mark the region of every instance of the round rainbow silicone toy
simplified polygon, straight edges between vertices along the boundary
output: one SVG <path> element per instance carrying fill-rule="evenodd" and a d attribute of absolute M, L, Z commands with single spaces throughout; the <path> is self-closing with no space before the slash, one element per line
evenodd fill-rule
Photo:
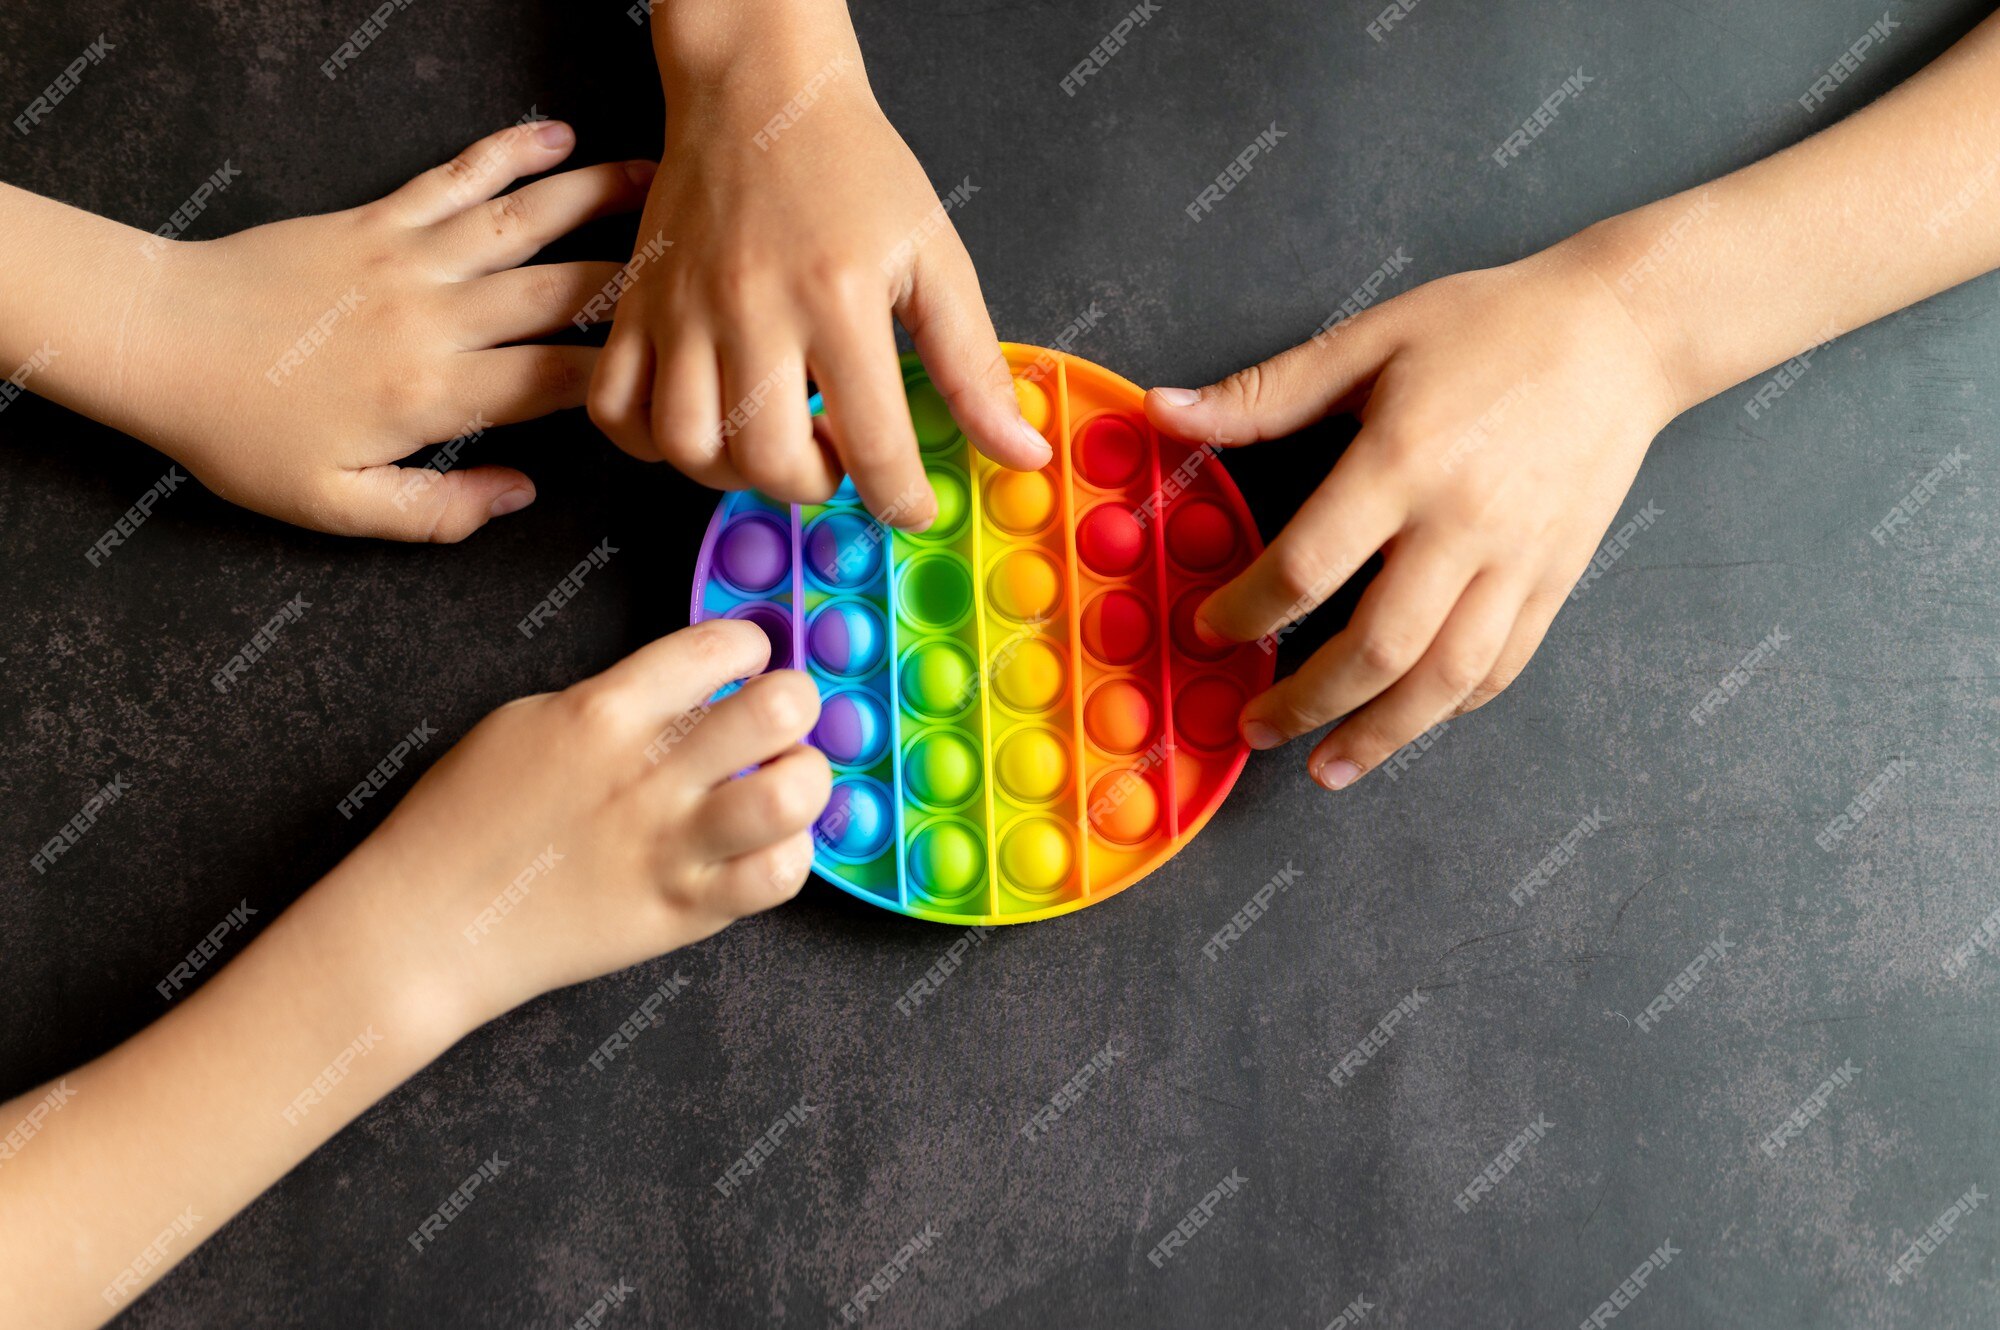
<path fill-rule="evenodd" d="M 1070 912 L 1119 892 L 1161 865 L 1202 828 L 1232 787 L 1248 754 L 1235 725 L 1242 704 L 1272 682 L 1275 656 L 1253 644 L 1215 649 L 1193 636 L 1193 609 L 1262 548 L 1249 511 L 1212 450 L 1161 437 L 1145 421 L 1138 387 L 1100 367 L 1061 352 L 1006 345 L 1023 414 L 1052 443 L 1053 460 L 1039 472 L 1009 472 L 973 450 L 913 356 L 902 362 L 912 416 L 939 512 L 925 533 L 886 532 L 861 506 L 849 482 L 825 505 L 781 505 L 753 492 L 726 495 L 709 525 L 695 573 L 692 620 L 724 616 L 756 621 L 772 639 L 771 666 L 806 669 L 821 690 L 822 714 L 811 739 L 834 767 L 834 793 L 817 827 L 816 872 L 864 901 L 914 917 L 958 924 L 1016 924 Z"/>

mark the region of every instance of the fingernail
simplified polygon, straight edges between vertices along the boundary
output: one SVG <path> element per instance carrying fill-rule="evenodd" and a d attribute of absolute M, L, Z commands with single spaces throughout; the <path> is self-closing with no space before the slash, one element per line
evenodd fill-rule
<path fill-rule="evenodd" d="M 1198 640 L 1206 645 L 1213 646 L 1233 645 L 1230 640 L 1213 628 L 1205 617 L 1198 610 L 1193 621 L 1193 627 Z"/>
<path fill-rule="evenodd" d="M 1323 764 L 1315 774 L 1315 778 L 1322 786 L 1331 791 L 1339 791 L 1354 781 L 1361 773 L 1359 766 L 1351 760 L 1341 758 Z"/>
<path fill-rule="evenodd" d="M 540 145 L 551 148 L 560 148 L 569 146 L 575 141 L 574 130 L 563 122 L 550 122 L 540 127 L 536 132 L 536 140 Z"/>
<path fill-rule="evenodd" d="M 1037 455 L 1042 457 L 1044 464 L 1053 456 L 1053 449 L 1041 432 L 1037 430 L 1024 418 L 1017 418 L 1017 426 L 1024 440 L 1030 441 L 1037 451 Z"/>
<path fill-rule="evenodd" d="M 498 518 L 514 513 L 528 506 L 533 500 L 534 494 L 533 490 L 516 488 L 505 492 L 494 500 L 489 511 L 489 518 Z"/>
<path fill-rule="evenodd" d="M 626 163 L 625 168 L 628 177 L 634 185 L 642 187 L 649 185 L 657 173 L 658 163 L 652 161 L 634 160 Z"/>
<path fill-rule="evenodd" d="M 1250 720 L 1243 723 L 1242 734 L 1245 741 L 1252 749 L 1260 751 L 1272 749 L 1286 742 L 1284 736 L 1272 726 L 1260 721 Z"/>
<path fill-rule="evenodd" d="M 1171 406 L 1180 407 L 1191 406 L 1200 400 L 1200 390 L 1171 387 L 1157 387 L 1152 390 L 1165 402 Z"/>

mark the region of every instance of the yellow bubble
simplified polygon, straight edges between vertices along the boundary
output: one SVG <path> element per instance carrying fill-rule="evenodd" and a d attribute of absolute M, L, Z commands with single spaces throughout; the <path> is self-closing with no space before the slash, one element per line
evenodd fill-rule
<path fill-rule="evenodd" d="M 996 654 L 993 683 L 1002 700 L 1009 706 L 1020 712 L 1037 712 L 1047 709 L 1055 703 L 1064 686 L 1064 673 L 1061 659 L 1049 645 L 1039 640 L 1028 640 Z M 1002 654 L 1006 655 L 1004 661 L 996 658 Z"/>
<path fill-rule="evenodd" d="M 1055 891 L 1070 879 L 1074 858 L 1071 842 L 1060 826 L 1047 818 L 1038 818 L 1021 824 L 1008 833 L 1001 845 L 1001 867 L 1007 882 L 1025 892 L 1040 895 Z"/>
<path fill-rule="evenodd" d="M 994 566 L 988 581 L 989 600 L 999 612 L 1017 621 L 1044 620 L 1054 611 L 1060 595 L 1060 576 L 1055 565 L 1046 555 L 1031 549 L 1018 549 L 1004 556 Z"/>
<path fill-rule="evenodd" d="M 1040 802 L 1054 797 L 1067 781 L 1069 764 L 1068 750 L 1051 731 L 1024 728 L 1003 739 L 996 755 L 996 769 L 1001 786 L 1015 799 L 1025 802 Z"/>
<path fill-rule="evenodd" d="M 1044 389 L 1037 383 L 1017 378 L 1014 382 L 1015 391 L 1022 415 L 1035 430 L 1046 433 L 1051 411 L 1049 397 Z"/>

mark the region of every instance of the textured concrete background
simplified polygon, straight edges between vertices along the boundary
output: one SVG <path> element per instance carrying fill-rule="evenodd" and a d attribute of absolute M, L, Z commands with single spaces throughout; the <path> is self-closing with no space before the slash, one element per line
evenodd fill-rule
<path fill-rule="evenodd" d="M 817 1326 L 927 1224 L 942 1236 L 867 1318 L 879 1327 L 1323 1326 L 1358 1297 L 1379 1326 L 1575 1325 L 1661 1242 L 1679 1249 L 1618 1327 L 1992 1326 L 2000 1316 L 2000 1218 L 1983 1205 L 1911 1281 L 1887 1281 L 1895 1257 L 1967 1187 L 2000 1185 L 2000 959 L 1947 979 L 1940 959 L 1999 903 L 1996 771 L 1995 282 L 1990 278 L 1843 339 L 1761 420 L 1732 391 L 1667 430 L 1632 491 L 1666 515 L 1557 625 L 1523 679 L 1408 770 L 1332 799 L 1308 783 L 1303 748 L 1257 758 L 1208 832 L 1143 887 L 1066 920 L 993 933 L 913 1016 L 893 1002 L 960 934 L 867 909 L 827 887 L 668 960 L 541 1000 L 471 1037 L 274 1188 L 123 1316 L 123 1326 L 567 1326 L 616 1280 L 638 1290 L 608 1325 Z M 1376 2 L 1171 1 L 1075 99 L 1057 85 L 1127 6 L 894 0 L 857 7 L 878 92 L 939 185 L 980 184 L 961 221 L 1005 336 L 1045 341 L 1095 300 L 1106 317 L 1075 349 L 1144 382 L 1199 382 L 1301 338 L 1398 246 L 1421 278 L 1516 257 L 1587 222 L 1787 145 L 1914 71 L 1991 7 L 1965 0 L 1895 5 L 1901 28 L 1816 117 L 1794 100 L 1881 12 L 1882 0 L 1589 4 L 1576 0 L 1426 0 L 1381 44 L 1365 35 Z M 456 549 L 357 544 L 290 529 L 184 490 L 102 569 L 81 553 L 164 469 L 146 448 L 28 400 L 0 418 L 0 752 L 0 1096 L 72 1067 L 159 1015 L 153 983 L 241 898 L 271 918 L 369 830 L 334 813 L 340 795 L 419 719 L 453 738 L 503 699 L 569 682 L 684 621 L 686 581 L 712 497 L 612 450 L 580 415 L 501 432 L 485 447 L 536 475 L 540 502 Z M 533 106 L 580 125 L 583 161 L 657 147 L 658 91 L 624 1 L 416 0 L 339 83 L 316 68 L 372 3 L 80 1 L 0 17 L 0 103 L 19 108 L 100 31 L 118 50 L 32 139 L 0 135 L 0 177 L 151 228 L 226 157 L 243 170 L 196 235 L 362 202 Z M 1346 436 L 1329 430 L 1230 459 L 1271 533 Z M 315 606 L 238 693 L 218 698 L 206 675 L 293 594 Z M 623 553 L 532 643 L 512 625 L 585 550 L 608 535 Z M 26 869 L 32 849 L 113 774 L 133 789 L 48 877 Z M 677 971 L 691 983 L 659 1026 L 600 1074 L 584 1058 L 646 992 Z M 1272 119 L 1289 135 L 1207 222 L 1191 224 L 1181 206 Z M 1486 154 L 1579 65 L 1596 81 L 1523 158 L 1503 172 Z M 421 1257 L 403 1238 L 485 1156 L 517 1162 Z M 1973 462 L 1886 548 L 1868 532 L 1938 459 L 1962 446 Z M 1028 1117 L 1108 1040 L 1127 1053 L 1046 1137 L 1024 1139 Z M 1707 727 L 1686 712 L 1774 626 L 1793 640 Z M 819 1107 L 735 1197 L 710 1182 L 801 1097 Z M 1538 1114 L 1555 1126 L 1483 1204 L 1463 1215 L 1452 1197 Z M 1304 875 L 1236 947 L 1210 962 L 1202 943 L 1287 863 Z M 1145 1253 L 1232 1169 L 1249 1182 L 1163 1271 Z M 1539 898 L 1515 907 L 1508 889 L 1592 809 L 1605 823 Z M 1775 1160 L 1756 1143 L 1847 1059 L 1861 1072 Z M 1871 816 L 1830 854 L 1813 836 L 1894 758 L 1911 764 Z M 1429 1000 L 1344 1088 L 1327 1071 L 1416 985 Z M 1629 1021 L 1718 935 L 1732 948 L 1650 1034 Z M 629 221 L 557 253 L 622 256 Z M 1288 665 L 1329 630 L 1319 621 L 1288 644 Z"/>

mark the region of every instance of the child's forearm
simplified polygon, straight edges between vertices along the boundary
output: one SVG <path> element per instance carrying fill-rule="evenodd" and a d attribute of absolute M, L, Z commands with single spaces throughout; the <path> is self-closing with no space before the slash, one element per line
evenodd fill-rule
<path fill-rule="evenodd" d="M 318 1146 L 484 1018 L 421 979 L 435 968 L 420 943 L 430 932 L 399 908 L 369 865 L 366 846 L 271 925 L 238 959 L 144 1032 L 76 1071 L 0 1108 L 9 1130 L 47 1103 L 0 1169 L 0 1325 L 96 1326 L 122 1307 Z"/>
<path fill-rule="evenodd" d="M 158 377 L 151 364 L 164 352 L 149 312 L 173 258 L 172 246 L 134 228 L 0 183 L 0 234 L 7 237 L 9 260 L 6 278 L 0 285 L 0 380 L 19 375 L 19 385 L 129 433 L 137 432 L 138 415 L 129 387 Z"/>
<path fill-rule="evenodd" d="M 1819 343 L 2000 266 L 2000 16 L 1996 14 L 1928 68 L 1875 103 L 1820 135 L 1712 183 L 1601 223 L 1558 247 L 1580 256 L 1618 293 L 1656 350 L 1682 410 Z"/>

